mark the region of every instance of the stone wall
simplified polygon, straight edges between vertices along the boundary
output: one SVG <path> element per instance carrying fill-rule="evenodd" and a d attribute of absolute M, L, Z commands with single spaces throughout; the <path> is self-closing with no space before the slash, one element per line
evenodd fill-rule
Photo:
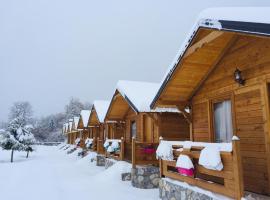
<path fill-rule="evenodd" d="M 116 161 L 112 159 L 106 158 L 105 161 L 105 169 L 107 169 L 113 165 L 113 163 L 114 165 Z"/>
<path fill-rule="evenodd" d="M 213 200 L 215 199 L 205 194 L 200 193 L 185 187 L 173 183 L 164 179 L 161 179 L 159 183 L 159 196 L 161 200 Z"/>
<path fill-rule="evenodd" d="M 96 165 L 99 166 L 105 166 L 105 162 L 106 158 L 104 155 L 97 155 L 96 160 Z"/>
<path fill-rule="evenodd" d="M 150 166 L 140 166 L 133 169 L 132 168 L 131 175 L 131 180 L 132 186 L 136 187 L 137 188 L 147 189 L 158 188 L 159 184 L 160 177 L 159 173 L 159 169 L 158 167 Z"/>

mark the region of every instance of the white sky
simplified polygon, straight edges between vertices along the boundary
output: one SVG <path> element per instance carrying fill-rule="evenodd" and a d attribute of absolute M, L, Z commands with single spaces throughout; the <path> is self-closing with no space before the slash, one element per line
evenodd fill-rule
<path fill-rule="evenodd" d="M 37 116 L 41 116 L 61 111 L 71 96 L 77 97 L 84 101 L 92 101 L 96 99 L 110 99 L 118 79 L 149 81 L 159 82 L 163 76 L 168 66 L 176 54 L 178 48 L 192 26 L 199 12 L 207 7 L 234 6 L 270 6 L 270 0 L 186 0 L 112 0 L 34 0 L 0 0 L 0 120 L 6 120 L 9 108 L 15 100 L 28 100 L 33 106 L 34 111 Z"/>

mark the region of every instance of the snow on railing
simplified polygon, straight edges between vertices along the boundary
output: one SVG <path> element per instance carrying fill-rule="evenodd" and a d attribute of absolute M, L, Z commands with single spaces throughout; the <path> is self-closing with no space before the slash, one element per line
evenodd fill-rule
<path fill-rule="evenodd" d="M 186 141 L 165 141 L 161 139 L 156 153 L 159 160 L 161 176 L 167 177 L 188 183 L 195 186 L 225 195 L 229 196 L 236 199 L 240 199 L 243 194 L 243 186 L 242 171 L 240 151 L 240 140 L 235 135 L 232 139 L 232 143 L 210 143 Z M 191 166 L 184 163 L 177 163 L 177 161 L 188 160 L 188 159 L 177 159 L 182 155 L 188 156 L 194 167 L 194 174 L 189 176 L 190 175 L 180 173 L 184 171 L 177 168 L 184 166 Z"/>

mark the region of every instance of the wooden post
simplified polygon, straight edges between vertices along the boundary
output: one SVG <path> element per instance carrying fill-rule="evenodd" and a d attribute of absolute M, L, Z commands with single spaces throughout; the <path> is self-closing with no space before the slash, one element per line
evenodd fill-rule
<path fill-rule="evenodd" d="M 164 176 L 163 175 L 163 163 L 161 158 L 159 158 L 159 163 L 160 177 Z M 162 142 L 163 138 L 164 137 L 159 137 L 159 144 Z"/>
<path fill-rule="evenodd" d="M 97 154 L 100 154 L 100 148 L 99 137 L 97 137 Z"/>
<path fill-rule="evenodd" d="M 241 158 L 240 151 L 240 140 L 237 136 L 233 136 L 232 140 L 233 150 L 233 167 L 235 183 L 235 198 L 238 200 L 240 200 L 244 195 L 243 177 L 243 171 Z"/>
<path fill-rule="evenodd" d="M 136 166 L 136 144 L 135 137 L 132 137 L 132 168 L 134 168 L 135 170 Z"/>
<path fill-rule="evenodd" d="M 124 139 L 125 138 L 121 137 L 121 141 L 120 152 L 120 160 L 124 160 Z"/>

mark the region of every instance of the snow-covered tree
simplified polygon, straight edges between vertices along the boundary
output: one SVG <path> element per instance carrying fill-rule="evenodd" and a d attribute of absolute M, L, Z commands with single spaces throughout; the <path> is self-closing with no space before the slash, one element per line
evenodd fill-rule
<path fill-rule="evenodd" d="M 34 135 L 31 133 L 32 125 L 27 124 L 32 120 L 32 110 L 31 105 L 27 102 L 17 102 L 11 107 L 10 112 L 10 121 L 8 125 L 7 130 L 1 132 L 0 143 L 1 147 L 6 150 L 11 150 L 11 162 L 13 162 L 13 157 L 14 151 L 27 151 L 27 158 L 29 154 L 29 151 L 33 151 L 32 145 L 34 144 L 35 140 Z"/>
<path fill-rule="evenodd" d="M 15 102 L 11 108 L 10 109 L 9 117 L 9 121 L 11 121 L 16 118 L 20 121 L 18 122 L 17 122 L 18 124 L 19 122 L 20 126 L 24 126 L 28 124 L 32 123 L 32 117 L 33 113 L 31 104 L 30 103 L 25 101 L 20 101 L 22 102 Z"/>
<path fill-rule="evenodd" d="M 5 150 L 11 150 L 11 162 L 13 162 L 13 159 L 14 151 L 21 151 L 25 149 L 25 146 L 16 139 L 10 132 L 5 130 L 1 130 L 0 133 L 0 146 Z"/>

